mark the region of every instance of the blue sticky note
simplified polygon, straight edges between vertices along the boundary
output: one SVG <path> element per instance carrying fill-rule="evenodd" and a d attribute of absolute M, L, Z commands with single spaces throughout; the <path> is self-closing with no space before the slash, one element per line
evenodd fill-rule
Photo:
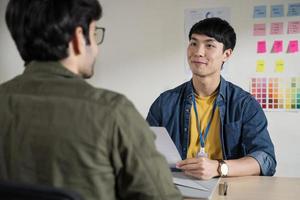
<path fill-rule="evenodd" d="M 266 16 L 266 5 L 261 5 L 259 6 L 255 6 L 254 9 L 253 18 L 265 18 Z"/>
<path fill-rule="evenodd" d="M 293 4 L 289 4 L 288 8 L 288 12 L 287 16 L 300 16 L 300 3 L 295 3 Z"/>
<path fill-rule="evenodd" d="M 284 15 L 284 5 L 272 5 L 271 8 L 271 17 L 283 17 Z"/>

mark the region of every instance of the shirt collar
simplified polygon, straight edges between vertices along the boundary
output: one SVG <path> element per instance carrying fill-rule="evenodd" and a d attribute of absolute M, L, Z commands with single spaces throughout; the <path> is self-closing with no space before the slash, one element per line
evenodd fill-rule
<path fill-rule="evenodd" d="M 76 74 L 75 74 L 69 70 L 60 63 L 56 61 L 48 61 L 44 62 L 38 61 L 33 61 L 31 62 L 25 66 L 24 74 L 31 73 L 46 73 L 61 76 L 69 78 L 82 78 Z"/>
<path fill-rule="evenodd" d="M 217 98 L 217 104 L 218 104 L 223 101 L 225 101 L 226 97 L 225 99 L 226 91 L 227 82 L 221 75 L 220 81 L 219 92 Z M 185 91 L 185 97 L 191 100 L 193 93 L 193 89 L 192 78 L 191 80 L 187 82 L 187 87 Z"/>
<path fill-rule="evenodd" d="M 225 99 L 226 93 L 227 82 L 221 75 L 219 90 L 219 94 L 217 98 L 217 102 L 219 102 L 223 100 L 224 102 L 226 98 Z"/>

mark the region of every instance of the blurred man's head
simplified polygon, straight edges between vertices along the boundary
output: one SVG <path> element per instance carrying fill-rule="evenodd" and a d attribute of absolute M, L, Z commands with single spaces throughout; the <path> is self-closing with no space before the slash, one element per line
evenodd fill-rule
<path fill-rule="evenodd" d="M 82 68 L 88 68 L 80 70 L 84 71 L 78 74 L 88 79 L 92 74 L 92 67 L 87 66 L 94 63 L 98 49 L 95 39 L 95 22 L 102 16 L 102 8 L 97 0 L 10 0 L 7 7 L 6 14 L 6 22 L 10 32 L 15 42 L 22 59 L 27 63 L 34 61 L 59 61 L 67 58 L 73 53 L 80 56 L 78 61 Z"/>

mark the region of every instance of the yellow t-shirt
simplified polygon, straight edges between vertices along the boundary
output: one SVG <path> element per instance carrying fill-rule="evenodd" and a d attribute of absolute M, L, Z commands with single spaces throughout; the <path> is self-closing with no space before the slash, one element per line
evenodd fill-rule
<path fill-rule="evenodd" d="M 214 114 L 209 131 L 207 137 L 205 141 L 205 151 L 210 159 L 222 159 L 222 152 L 220 136 L 220 120 L 219 109 L 220 108 L 216 107 Z M 218 92 L 219 91 L 215 91 L 211 96 L 205 97 L 200 97 L 195 94 L 195 98 L 198 115 L 201 125 L 201 131 L 203 135 L 211 116 L 213 110 L 213 106 L 217 96 Z M 197 157 L 196 156 L 200 148 L 200 141 L 198 127 L 196 120 L 196 117 L 193 105 L 192 104 L 190 115 L 190 138 L 187 156 L 187 158 Z"/>

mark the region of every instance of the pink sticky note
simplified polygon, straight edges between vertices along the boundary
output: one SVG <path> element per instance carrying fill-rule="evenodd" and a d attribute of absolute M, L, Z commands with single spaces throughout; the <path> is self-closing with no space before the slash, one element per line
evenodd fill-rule
<path fill-rule="evenodd" d="M 274 53 L 282 52 L 283 48 L 283 41 L 281 40 L 275 40 L 273 44 L 272 51 Z"/>
<path fill-rule="evenodd" d="M 266 24 L 254 24 L 253 31 L 253 35 L 256 36 L 262 36 L 266 35 Z"/>
<path fill-rule="evenodd" d="M 293 22 L 288 22 L 288 34 L 295 34 L 300 33 L 300 21 L 291 21 Z"/>
<path fill-rule="evenodd" d="M 265 53 L 266 51 L 266 41 L 258 41 L 257 44 L 257 53 Z"/>
<path fill-rule="evenodd" d="M 294 53 L 299 51 L 298 46 L 298 40 L 291 40 L 290 42 L 289 40 L 288 48 L 287 52 L 290 53 Z"/>
<path fill-rule="evenodd" d="M 275 23 L 271 23 L 271 27 L 270 34 L 272 35 L 276 35 L 283 34 L 283 22 L 273 22 Z"/>

